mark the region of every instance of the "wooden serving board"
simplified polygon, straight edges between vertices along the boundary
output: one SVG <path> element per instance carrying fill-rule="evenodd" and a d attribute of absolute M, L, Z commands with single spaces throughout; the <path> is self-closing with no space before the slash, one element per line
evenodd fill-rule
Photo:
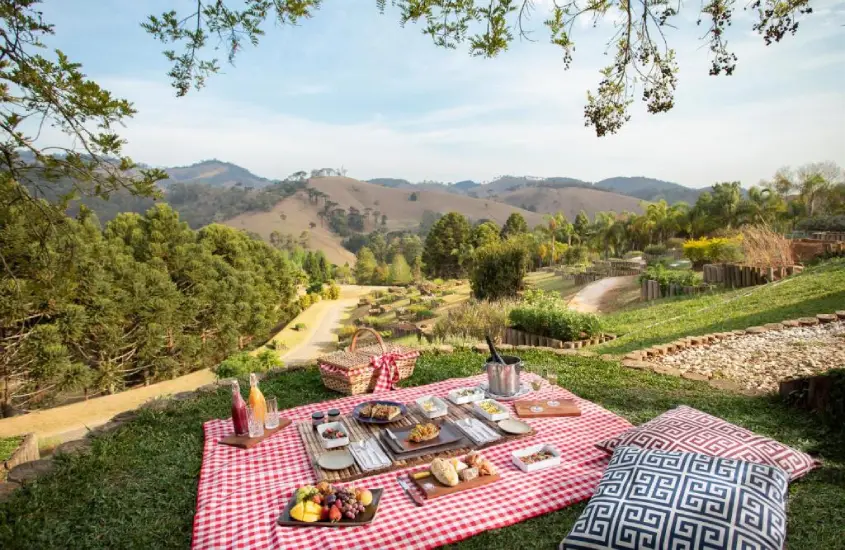
<path fill-rule="evenodd" d="M 409 467 L 429 463 L 435 458 L 448 458 L 466 455 L 470 450 L 483 448 L 515 439 L 521 439 L 535 435 L 535 431 L 517 435 L 506 434 L 499 429 L 496 422 L 489 421 L 475 414 L 471 405 L 458 405 L 448 402 L 448 414 L 435 420 L 458 420 L 466 418 L 476 418 L 500 434 L 502 438 L 482 446 L 475 446 L 469 438 L 464 437 L 454 444 L 442 447 L 422 450 L 415 453 L 396 453 L 380 438 L 384 435 L 384 427 L 390 427 L 393 431 L 421 423 L 432 422 L 423 413 L 416 404 L 407 404 L 408 412 L 405 417 L 388 425 L 366 424 L 356 421 L 352 416 L 344 415 L 340 419 L 350 432 L 350 443 L 375 437 L 387 455 L 393 462 L 391 466 L 378 470 L 362 471 L 357 463 L 347 469 L 335 471 L 322 469 L 316 462 L 317 458 L 328 451 L 322 447 L 319 438 L 310 421 L 297 422 L 296 426 L 318 481 L 324 480 L 333 483 L 351 481 L 386 472 L 405 469 Z"/>
<path fill-rule="evenodd" d="M 515 401 L 514 405 L 516 412 L 519 417 L 526 418 L 554 417 L 563 417 L 580 416 L 581 412 L 574 400 L 564 399 L 557 399 L 559 405 L 552 407 L 547 404 L 549 400 L 525 400 Z M 529 409 L 535 405 L 544 408 L 539 412 L 534 412 Z"/>
<path fill-rule="evenodd" d="M 218 441 L 220 442 L 218 443 L 244 449 L 249 449 L 257 445 L 263 441 L 291 424 L 291 420 L 283 418 L 281 418 L 277 427 L 272 429 L 265 429 L 263 436 L 254 438 L 251 438 L 247 436 L 240 436 L 233 434 L 225 437 Z"/>
<path fill-rule="evenodd" d="M 353 520 L 345 517 L 337 522 L 322 521 L 314 522 L 304 522 L 295 520 L 290 516 L 290 512 L 296 504 L 296 497 L 295 493 L 277 520 L 278 525 L 282 526 L 299 527 L 332 527 L 336 528 L 361 526 L 369 524 L 373 521 L 378 510 L 379 502 L 384 489 L 370 489 L 373 499 L 370 505 L 366 506 L 365 511 L 360 514 Z"/>
<path fill-rule="evenodd" d="M 448 486 L 441 483 L 432 475 L 421 479 L 410 478 L 423 493 L 426 499 L 432 499 L 472 489 L 494 483 L 500 479 L 500 475 L 496 474 L 489 476 L 480 476 L 468 481 L 460 483 L 454 486 Z"/>

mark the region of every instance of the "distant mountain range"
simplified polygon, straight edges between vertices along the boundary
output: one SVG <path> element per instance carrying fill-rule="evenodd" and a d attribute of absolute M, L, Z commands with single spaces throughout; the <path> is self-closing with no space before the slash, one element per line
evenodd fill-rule
<path fill-rule="evenodd" d="M 675 183 L 648 177 L 614 177 L 595 182 L 591 182 L 569 177 L 554 177 L 540 178 L 525 176 L 514 176 L 506 175 L 484 184 L 470 180 L 466 180 L 451 184 L 431 182 L 413 183 L 405 179 L 393 178 L 374 178 L 368 182 L 392 188 L 409 189 L 413 188 L 444 191 L 483 198 L 502 198 L 502 195 L 529 188 L 561 189 L 568 188 L 584 188 L 612 192 L 647 201 L 655 201 L 663 199 L 670 203 L 682 201 L 692 204 L 704 189 L 694 189 Z"/>

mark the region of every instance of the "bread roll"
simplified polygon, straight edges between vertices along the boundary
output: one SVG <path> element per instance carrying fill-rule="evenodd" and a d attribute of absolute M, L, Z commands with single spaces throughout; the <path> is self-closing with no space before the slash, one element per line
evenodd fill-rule
<path fill-rule="evenodd" d="M 437 480 L 447 486 L 456 486 L 460 481 L 458 474 L 454 466 L 447 460 L 438 458 L 431 462 L 430 470 Z"/>

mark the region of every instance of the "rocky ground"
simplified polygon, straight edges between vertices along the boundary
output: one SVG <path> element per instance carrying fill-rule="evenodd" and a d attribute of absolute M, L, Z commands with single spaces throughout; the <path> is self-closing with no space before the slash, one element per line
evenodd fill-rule
<path fill-rule="evenodd" d="M 677 353 L 652 358 L 651 362 L 716 379 L 732 379 L 744 389 L 765 392 L 777 391 L 780 380 L 819 374 L 833 368 L 845 367 L 845 322 L 840 321 L 821 325 L 796 327 L 777 331 L 729 337 L 711 345 L 688 348 Z"/>

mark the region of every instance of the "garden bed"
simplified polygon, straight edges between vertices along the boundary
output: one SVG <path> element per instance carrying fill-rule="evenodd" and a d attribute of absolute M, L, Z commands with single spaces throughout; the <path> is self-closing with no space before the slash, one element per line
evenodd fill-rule
<path fill-rule="evenodd" d="M 612 334 L 601 334 L 588 338 L 571 341 L 564 341 L 523 331 L 513 327 L 509 327 L 504 330 L 502 337 L 502 343 L 512 345 L 522 345 L 542 347 L 557 349 L 575 349 L 595 345 L 613 340 L 617 336 Z"/>

